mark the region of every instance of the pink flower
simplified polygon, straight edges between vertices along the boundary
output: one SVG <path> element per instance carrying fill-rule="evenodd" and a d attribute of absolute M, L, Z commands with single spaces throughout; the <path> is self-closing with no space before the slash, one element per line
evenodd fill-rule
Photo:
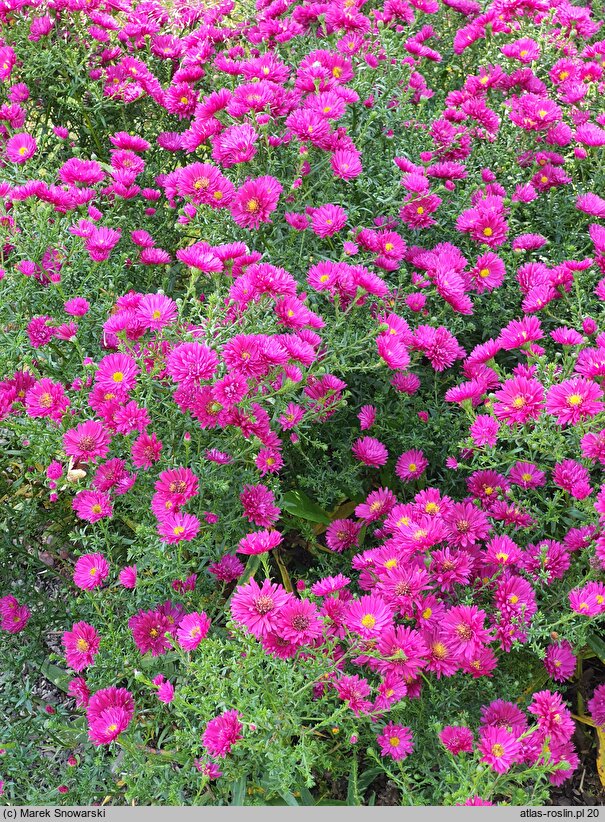
<path fill-rule="evenodd" d="M 89 739 L 96 745 L 108 744 L 118 737 L 120 733 L 127 728 L 134 715 L 135 706 L 131 693 L 124 688 L 109 687 L 96 692 L 89 699 L 86 711 L 89 728 Z"/>
<path fill-rule="evenodd" d="M 187 385 L 196 385 L 202 381 L 211 379 L 216 371 L 218 364 L 218 357 L 215 351 L 200 343 L 194 342 L 186 342 L 175 347 L 168 356 L 166 362 L 166 371 L 176 383 Z"/>
<path fill-rule="evenodd" d="M 73 457 L 80 462 L 95 461 L 106 456 L 109 450 L 109 445 L 111 441 L 111 437 L 102 424 L 93 420 L 89 420 L 79 424 L 75 429 L 69 429 L 63 436 L 63 446 L 66 454 Z"/>
<path fill-rule="evenodd" d="M 365 639 L 378 638 L 388 628 L 393 625 L 393 615 L 390 609 L 382 598 L 373 594 L 351 601 L 348 605 L 345 621 L 347 629 Z"/>
<path fill-rule="evenodd" d="M 172 646 L 170 641 L 165 635 L 171 631 L 172 625 L 167 616 L 158 610 L 141 611 L 128 620 L 128 625 L 131 630 L 134 641 L 140 652 L 144 654 L 150 651 L 153 657 L 163 654 Z"/>
<path fill-rule="evenodd" d="M 248 555 L 256 555 L 266 553 L 279 545 L 282 541 L 282 536 L 277 530 L 262 530 L 262 531 L 250 533 L 241 539 L 238 545 L 237 552 Z"/>
<path fill-rule="evenodd" d="M 161 329 L 175 322 L 178 312 L 176 303 L 170 298 L 162 294 L 147 294 L 142 297 L 137 307 L 135 314 L 145 328 L 156 331 Z"/>
<path fill-rule="evenodd" d="M 473 749 L 473 735 L 471 730 L 464 726 L 445 726 L 439 734 L 439 739 L 449 752 L 456 756 L 462 753 L 471 753 Z"/>
<path fill-rule="evenodd" d="M 394 723 L 390 723 L 383 728 L 381 733 L 377 738 L 378 745 L 379 743 L 381 756 L 388 756 L 396 761 L 401 761 L 407 758 L 412 752 L 414 748 L 411 729 L 407 727 Z"/>
<path fill-rule="evenodd" d="M 173 684 L 168 680 L 157 682 L 154 679 L 154 684 L 158 685 L 157 697 L 159 701 L 168 704 L 172 702 L 174 698 L 175 690 Z M 160 675 L 161 679 L 164 680 L 163 676 Z M 160 677 L 156 677 L 157 680 Z"/>
<path fill-rule="evenodd" d="M 421 476 L 428 465 L 428 461 L 425 457 L 422 451 L 416 449 L 412 449 L 400 455 L 396 463 L 395 472 L 398 477 L 404 482 L 409 482 Z"/>
<path fill-rule="evenodd" d="M 274 632 L 279 621 L 279 610 L 289 601 L 290 597 L 281 585 L 272 583 L 267 579 L 263 583 L 261 588 L 253 578 L 245 585 L 239 586 L 231 599 L 231 613 L 234 620 L 241 625 L 247 628 L 249 632 L 258 638 Z"/>
<path fill-rule="evenodd" d="M 183 541 L 191 541 L 197 536 L 200 526 L 199 520 L 193 515 L 181 512 L 177 512 L 167 514 L 158 522 L 157 529 L 159 535 L 162 541 L 170 544 L 174 544 Z"/>
<path fill-rule="evenodd" d="M 557 682 L 562 682 L 568 680 L 574 675 L 576 668 L 576 657 L 573 653 L 571 644 L 565 640 L 555 643 L 551 643 L 547 650 L 544 663 L 547 672 L 552 679 Z"/>
<path fill-rule="evenodd" d="M 346 225 L 347 219 L 347 214 L 341 207 L 331 204 L 326 204 L 314 210 L 311 219 L 311 226 L 314 233 L 321 238 L 333 235 L 342 229 Z"/>
<path fill-rule="evenodd" d="M 566 491 L 576 499 L 584 499 L 592 493 L 592 488 L 590 484 L 590 477 L 588 472 L 583 465 L 572 459 L 568 459 L 556 464 L 553 470 L 553 480 L 554 484 Z"/>
<path fill-rule="evenodd" d="M 103 555 L 99 553 L 93 554 L 85 554 L 76 561 L 73 577 L 74 584 L 78 587 L 84 590 L 91 590 L 102 585 L 109 573 L 109 564 Z"/>
<path fill-rule="evenodd" d="M 9 161 L 16 164 L 22 164 L 28 161 L 35 153 L 37 149 L 37 145 L 36 140 L 27 133 L 24 132 L 11 136 L 6 143 L 6 156 Z"/>
<path fill-rule="evenodd" d="M 481 447 L 488 445 L 492 447 L 496 445 L 498 432 L 500 427 L 498 421 L 489 415 L 481 414 L 476 417 L 469 430 L 474 443 L 477 447 Z"/>
<path fill-rule="evenodd" d="M 228 710 L 208 722 L 202 737 L 202 742 L 208 751 L 212 756 L 223 758 L 229 754 L 233 745 L 242 737 L 243 724 L 240 721 L 240 713 L 236 710 Z"/>
<path fill-rule="evenodd" d="M 249 521 L 258 526 L 265 528 L 269 527 L 277 521 L 281 512 L 280 508 L 274 505 L 275 499 L 272 491 L 264 485 L 259 484 L 257 485 L 246 485 L 240 495 L 240 500 L 244 509 L 244 515 Z"/>
<path fill-rule="evenodd" d="M 257 229 L 262 222 L 270 222 L 269 216 L 277 207 L 278 200 L 283 189 L 278 180 L 271 176 L 265 176 L 254 179 L 247 180 L 236 193 L 230 208 L 232 216 L 237 225 L 249 229 Z"/>
<path fill-rule="evenodd" d="M 293 599 L 280 610 L 278 623 L 275 630 L 279 636 L 298 646 L 312 643 L 322 636 L 323 623 L 318 614 L 316 605 L 306 600 Z"/>
<path fill-rule="evenodd" d="M 100 638 L 94 627 L 85 622 L 79 622 L 74 624 L 71 631 L 64 632 L 62 640 L 65 651 L 66 660 L 69 667 L 78 672 L 93 664 L 95 656 L 99 650 Z"/>
<path fill-rule="evenodd" d="M 451 607 L 441 620 L 440 627 L 446 640 L 454 652 L 466 659 L 471 659 L 483 645 L 491 641 L 490 633 L 484 626 L 486 615 L 484 611 L 480 610 L 475 606 L 463 606 Z"/>
<path fill-rule="evenodd" d="M 358 460 L 371 467 L 380 467 L 386 464 L 388 457 L 388 452 L 384 444 L 375 438 L 371 437 L 364 437 L 357 440 L 352 447 L 353 454 Z"/>
<path fill-rule="evenodd" d="M 489 765 L 491 769 L 500 774 L 507 772 L 518 759 L 521 749 L 521 744 L 517 739 L 514 733 L 502 727 L 488 726 L 481 729 L 478 750 L 481 754 L 481 761 Z"/>
<path fill-rule="evenodd" d="M 565 706 L 560 694 L 545 690 L 533 694 L 533 700 L 527 710 L 536 717 L 540 731 L 543 737 L 549 736 L 555 744 L 569 741 L 575 730 L 575 725 L 570 712 Z"/>
<path fill-rule="evenodd" d="M 113 514 L 113 506 L 109 495 L 100 491 L 82 490 L 75 497 L 72 502 L 72 507 L 79 518 L 92 523 L 104 518 L 111 518 Z"/>
<path fill-rule="evenodd" d="M 204 612 L 193 612 L 184 616 L 180 622 L 177 633 L 177 639 L 180 645 L 184 650 L 189 651 L 195 650 L 208 633 L 210 626 L 210 620 Z"/>
<path fill-rule="evenodd" d="M 137 579 L 137 568 L 135 564 L 131 566 L 127 566 L 120 571 L 119 576 L 119 581 L 122 586 L 128 589 L 133 589 L 136 587 Z"/>
<path fill-rule="evenodd" d="M 505 381 L 501 389 L 494 394 L 496 400 L 493 404 L 493 409 L 495 416 L 510 425 L 516 423 L 523 424 L 528 421 L 539 417 L 543 406 L 544 392 L 542 384 L 534 378 L 516 377 Z"/>
<path fill-rule="evenodd" d="M 570 424 L 575 425 L 581 421 L 594 416 L 603 410 L 605 406 L 601 400 L 603 393 L 600 387 L 594 381 L 581 377 L 576 377 L 566 380 L 561 384 L 552 386 L 546 397 L 546 411 L 556 417 L 557 424 L 562 425 Z"/>
<path fill-rule="evenodd" d="M 595 690 L 591 699 L 587 703 L 588 710 L 592 719 L 597 725 L 601 727 L 605 726 L 605 684 L 600 684 Z"/>

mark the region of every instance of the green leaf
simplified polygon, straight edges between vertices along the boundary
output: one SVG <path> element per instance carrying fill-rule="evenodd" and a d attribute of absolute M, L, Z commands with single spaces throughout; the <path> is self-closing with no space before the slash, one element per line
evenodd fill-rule
<path fill-rule="evenodd" d="M 231 787 L 232 795 L 231 806 L 244 806 L 245 800 L 247 780 L 247 776 L 242 776 L 238 781 L 233 782 Z"/>
<path fill-rule="evenodd" d="M 287 512 L 296 517 L 325 525 L 329 525 L 331 521 L 327 513 L 304 493 L 298 490 L 294 490 L 286 493 L 282 498 L 282 506 Z"/>
<path fill-rule="evenodd" d="M 601 661 L 605 664 L 605 642 L 601 639 L 595 634 L 590 634 L 587 638 L 587 642 L 589 646 L 596 654 Z"/>
<path fill-rule="evenodd" d="M 67 693 L 69 684 L 71 677 L 66 671 L 51 663 L 46 659 L 40 666 L 40 670 L 44 677 L 65 693 Z"/>
<path fill-rule="evenodd" d="M 298 806 L 298 803 L 296 799 L 293 794 L 285 790 L 280 791 L 280 795 L 284 801 L 288 806 Z"/>
<path fill-rule="evenodd" d="M 351 771 L 349 776 L 347 794 L 347 805 L 354 806 L 358 806 L 361 804 L 358 792 L 358 783 L 357 779 L 358 775 L 358 765 L 357 756 L 354 754 L 351 764 Z"/>
<path fill-rule="evenodd" d="M 244 570 L 237 583 L 235 591 L 238 586 L 245 585 L 254 575 L 260 566 L 260 555 L 251 555 L 248 560 Z"/>
<path fill-rule="evenodd" d="M 372 767 L 362 773 L 358 778 L 357 785 L 358 793 L 362 795 L 372 783 L 383 771 L 380 767 Z"/>

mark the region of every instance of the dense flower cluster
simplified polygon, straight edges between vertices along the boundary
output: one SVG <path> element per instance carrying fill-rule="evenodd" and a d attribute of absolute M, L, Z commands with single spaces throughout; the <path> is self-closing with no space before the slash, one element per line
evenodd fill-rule
<path fill-rule="evenodd" d="M 393 763 L 424 787 L 444 762 L 454 763 L 458 788 L 435 786 L 431 800 L 472 805 L 519 799 L 515 779 L 560 785 L 577 769 L 572 716 L 561 693 L 605 617 L 605 330 L 605 201 L 601 196 L 605 134 L 605 44 L 594 8 L 561 0 L 389 0 L 372 4 L 362 1 L 258 0 L 253 11 L 229 0 L 212 3 L 6 0 L 0 8 L 0 225 L 2 230 L 3 350 L 0 354 L 0 420 L 10 482 L 5 546 L 22 552 L 1 578 L 0 641 L 49 641 L 51 660 L 70 670 L 66 713 L 84 712 L 89 746 L 169 759 L 170 774 L 193 771 L 202 786 L 176 788 L 171 797 L 189 796 L 209 802 L 248 789 L 292 801 L 325 772 L 329 738 L 344 763 L 361 737 L 349 791 L 356 792 L 358 767 L 383 769 L 408 801 L 408 779 L 391 774 Z M 41 534 L 49 551 L 37 553 L 57 574 L 67 605 L 56 609 L 25 576 Z M 65 48 L 78 69 L 67 99 L 39 77 Z M 597 684 L 588 703 L 589 723 L 605 726 L 605 685 Z M 269 702 L 306 699 L 294 720 Z M 257 693 L 266 671 L 277 694 Z"/>

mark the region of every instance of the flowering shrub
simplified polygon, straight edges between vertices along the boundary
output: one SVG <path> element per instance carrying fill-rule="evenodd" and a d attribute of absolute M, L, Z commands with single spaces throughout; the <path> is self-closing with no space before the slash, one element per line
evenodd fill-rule
<path fill-rule="evenodd" d="M 601 332 L 605 294 L 604 109 L 605 40 L 598 39 L 603 20 L 586 5 L 556 0 L 386 0 L 187 3 L 5 0 L 1 5 L 1 274 L 0 426 L 3 443 L 0 625 L 3 726 L 0 791 L 7 802 L 178 804 L 373 804 L 388 779 L 402 804 L 541 804 L 579 765 L 566 687 L 588 656 L 605 655 L 598 633 L 605 613 L 605 485 L 599 485 L 605 458 L 605 333 Z M 594 726 L 605 725 L 605 684 L 587 702 Z"/>

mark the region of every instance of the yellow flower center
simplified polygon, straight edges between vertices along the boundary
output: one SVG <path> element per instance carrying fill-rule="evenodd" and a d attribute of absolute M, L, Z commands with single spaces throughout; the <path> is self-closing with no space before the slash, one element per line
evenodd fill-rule
<path fill-rule="evenodd" d="M 394 748 L 398 747 L 400 743 L 400 741 L 399 737 L 393 736 L 389 738 L 389 744 Z"/>
<path fill-rule="evenodd" d="M 492 755 L 498 758 L 501 758 L 504 754 L 504 750 L 503 746 L 497 743 L 492 746 L 492 747 L 491 751 Z"/>
<path fill-rule="evenodd" d="M 571 394 L 567 399 L 567 404 L 572 407 L 576 407 L 582 404 L 583 400 L 582 396 L 579 394 Z"/>
<path fill-rule="evenodd" d="M 117 383 L 121 383 L 123 381 L 124 377 L 124 373 L 120 371 L 116 371 L 112 376 L 113 381 Z"/>
<path fill-rule="evenodd" d="M 483 231 L 483 235 L 487 237 L 491 237 L 493 233 L 493 231 L 490 227 L 486 227 Z"/>
<path fill-rule="evenodd" d="M 374 628 L 376 622 L 376 618 L 371 614 L 366 614 L 361 618 L 361 623 L 364 627 L 369 629 Z"/>

